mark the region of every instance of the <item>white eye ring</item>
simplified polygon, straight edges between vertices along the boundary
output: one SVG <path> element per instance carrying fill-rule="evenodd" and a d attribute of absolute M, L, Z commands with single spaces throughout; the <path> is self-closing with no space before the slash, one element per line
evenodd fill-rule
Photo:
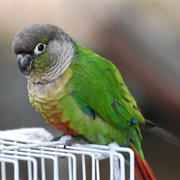
<path fill-rule="evenodd" d="M 38 44 L 37 44 L 34 50 L 34 53 L 37 55 L 44 52 L 46 48 L 46 44 L 40 43 Z"/>

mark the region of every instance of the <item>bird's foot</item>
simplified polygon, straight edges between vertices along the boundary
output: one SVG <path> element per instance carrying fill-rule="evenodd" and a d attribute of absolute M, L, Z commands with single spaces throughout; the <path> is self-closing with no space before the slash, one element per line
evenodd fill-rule
<path fill-rule="evenodd" d="M 59 141 L 60 143 L 60 144 L 64 145 L 65 150 L 66 148 L 66 146 L 72 146 L 74 144 L 89 144 L 89 143 L 84 137 L 80 135 L 74 136 L 73 137 L 69 135 L 66 135 L 62 133 L 59 134 L 53 137 L 53 140 L 52 138 L 51 142 L 55 141 Z"/>
<path fill-rule="evenodd" d="M 64 147 L 73 145 L 74 144 L 89 144 L 89 142 L 82 136 L 80 135 L 76 135 L 78 136 L 75 136 L 65 142 Z"/>
<path fill-rule="evenodd" d="M 58 141 L 64 136 L 66 135 L 63 133 L 61 133 L 56 135 L 51 139 L 51 142 Z"/>

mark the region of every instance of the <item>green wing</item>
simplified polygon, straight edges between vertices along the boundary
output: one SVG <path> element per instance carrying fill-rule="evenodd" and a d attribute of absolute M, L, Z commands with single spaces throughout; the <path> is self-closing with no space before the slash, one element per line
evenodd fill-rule
<path fill-rule="evenodd" d="M 73 75 L 71 81 L 74 90 L 72 95 L 78 103 L 81 109 L 89 116 L 93 118 L 97 116 L 101 117 L 105 121 L 115 126 L 120 129 L 125 129 L 133 123 L 138 124 L 139 122 L 144 123 L 144 118 L 139 111 L 135 100 L 130 93 L 125 84 L 117 68 L 109 61 L 86 49 L 82 47 L 77 44 L 76 56 L 74 58 L 73 62 L 70 67 L 73 71 Z"/>

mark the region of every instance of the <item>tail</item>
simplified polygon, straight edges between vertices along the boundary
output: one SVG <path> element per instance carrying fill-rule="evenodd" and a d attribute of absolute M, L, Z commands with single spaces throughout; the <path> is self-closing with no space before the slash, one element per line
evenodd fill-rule
<path fill-rule="evenodd" d="M 173 134 L 162 128 L 158 126 L 154 123 L 151 121 L 146 119 L 146 123 L 142 125 L 141 124 L 141 129 L 149 132 L 150 133 L 151 133 L 159 137 L 172 144 L 176 146 L 180 146 L 180 142 L 178 138 L 176 138 Z"/>
<path fill-rule="evenodd" d="M 154 174 L 152 170 L 146 160 L 140 156 L 135 148 L 131 142 L 130 146 L 134 152 L 135 156 L 135 163 L 136 161 L 135 168 L 135 172 L 136 176 L 138 179 L 139 180 L 155 180 L 157 179 Z"/>

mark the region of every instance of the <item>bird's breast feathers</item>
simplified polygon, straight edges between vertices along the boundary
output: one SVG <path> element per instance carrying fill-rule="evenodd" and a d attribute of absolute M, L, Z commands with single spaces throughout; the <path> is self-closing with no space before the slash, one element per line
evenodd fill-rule
<path fill-rule="evenodd" d="M 67 84 L 70 78 L 71 78 L 72 72 L 70 68 L 68 68 L 64 73 L 64 74 L 53 81 L 45 84 L 38 83 L 38 84 L 31 82 L 29 82 L 27 86 L 29 99 L 31 104 L 34 106 L 35 106 L 36 110 L 41 112 L 42 114 L 44 110 L 43 108 L 43 105 L 49 106 L 49 108 L 50 108 L 56 104 L 54 103 L 58 103 L 57 100 L 59 100 L 67 93 L 68 89 L 64 87 L 67 85 Z"/>

